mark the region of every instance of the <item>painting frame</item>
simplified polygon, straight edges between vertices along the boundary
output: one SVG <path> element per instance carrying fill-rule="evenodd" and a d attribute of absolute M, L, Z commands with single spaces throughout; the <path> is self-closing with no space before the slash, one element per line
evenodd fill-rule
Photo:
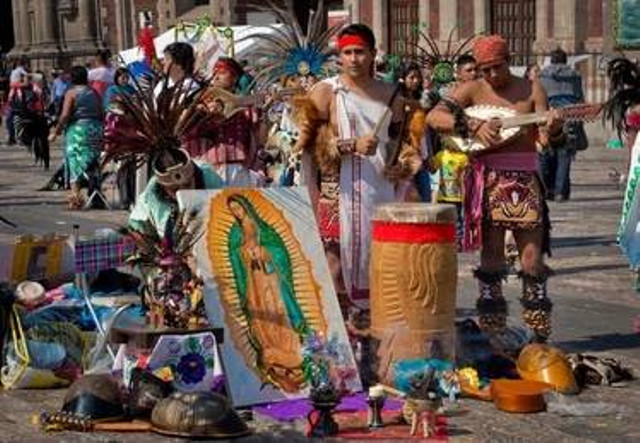
<path fill-rule="evenodd" d="M 196 263 L 204 283 L 205 303 L 207 314 L 212 325 L 225 327 L 225 339 L 220 350 L 231 398 L 235 407 L 248 406 L 309 397 L 309 388 L 304 377 L 303 356 L 307 337 L 317 335 L 340 346 L 344 365 L 357 374 L 357 369 L 307 189 L 303 188 L 227 188 L 218 190 L 178 192 L 178 200 L 182 209 L 198 211 L 205 231 L 194 248 Z M 359 391 L 362 387 L 358 376 L 346 382 L 348 391 Z"/>

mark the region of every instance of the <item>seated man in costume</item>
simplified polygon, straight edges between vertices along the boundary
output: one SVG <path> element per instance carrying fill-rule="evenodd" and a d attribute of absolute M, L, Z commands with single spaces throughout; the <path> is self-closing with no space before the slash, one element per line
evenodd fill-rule
<path fill-rule="evenodd" d="M 480 296 L 477 302 L 480 325 L 485 331 L 499 333 L 506 327 L 507 305 L 502 293 L 502 281 L 506 276 L 504 250 L 505 229 L 512 229 L 517 241 L 521 262 L 523 321 L 533 331 L 536 341 L 546 341 L 551 332 L 551 302 L 547 296 L 546 282 L 549 272 L 543 261 L 543 254 L 549 251 L 549 219 L 537 170 L 536 140 L 546 143 L 547 136 L 552 143 L 557 143 L 563 137 L 562 122 L 551 112 L 546 125 L 538 128 L 524 127 L 518 137 L 501 144 L 498 126 L 495 122 L 467 119 L 462 108 L 474 105 L 492 105 L 512 108 L 518 113 L 547 111 L 546 94 L 539 84 L 513 76 L 509 70 L 509 55 L 507 42 L 498 35 L 478 38 L 472 50 L 483 78 L 462 84 L 450 93 L 428 114 L 427 123 L 436 130 L 445 133 L 457 132 L 464 137 L 472 135 L 488 148 L 472 158 L 472 172 L 465 197 L 465 245 L 479 247 L 481 238 L 481 263 L 475 274 L 479 281 Z"/>
<path fill-rule="evenodd" d="M 142 223 L 146 221 L 151 222 L 161 236 L 164 235 L 165 228 L 169 219 L 178 209 L 176 194 L 179 190 L 187 190 L 218 189 L 223 187 L 223 181 L 208 164 L 196 163 L 181 149 L 182 158 L 176 158 L 176 165 L 168 168 L 163 168 L 158 165 L 154 167 L 155 175 L 150 180 L 144 191 L 139 195 L 135 206 L 129 217 L 129 224 L 135 228 L 140 228 Z"/>
<path fill-rule="evenodd" d="M 420 152 L 409 144 L 402 144 L 400 149 L 394 150 L 392 143 L 400 140 L 398 120 L 403 116 L 403 103 L 396 99 L 395 86 L 373 79 L 373 68 L 376 52 L 375 37 L 367 25 L 355 24 L 342 29 L 337 38 L 342 73 L 337 76 L 319 82 L 311 89 L 308 102 L 299 108 L 298 120 L 300 135 L 296 148 L 313 153 L 315 167 L 320 171 L 318 183 L 309 183 L 335 285 L 344 307 L 350 306 L 364 309 L 368 308 L 370 223 L 373 210 L 377 205 L 399 200 L 399 183 L 412 177 L 421 165 Z"/>
<path fill-rule="evenodd" d="M 260 137 L 260 125 L 258 115 L 254 107 L 238 110 L 226 119 L 222 117 L 213 119 L 203 129 L 200 139 L 187 145 L 187 149 L 192 156 L 201 158 L 209 164 L 223 180 L 227 186 L 248 187 L 254 187 L 262 185 L 263 177 L 258 171 L 257 154 Z M 243 69 L 240 64 L 231 58 L 221 57 L 214 66 L 213 88 L 219 88 L 232 94 L 236 92 L 237 84 L 243 73 Z M 218 99 L 208 104 L 210 110 L 216 113 Z M 219 114 L 224 113 L 225 102 L 219 100 Z"/>
<path fill-rule="evenodd" d="M 200 137 L 204 127 L 210 119 L 202 110 L 203 106 L 200 96 L 192 94 L 199 86 L 193 78 L 194 54 L 190 45 L 179 42 L 170 45 L 165 49 L 164 70 L 167 80 L 161 81 L 152 89 L 136 85 L 130 95 L 135 99 L 121 101 L 118 107 L 108 114 L 105 135 L 105 162 L 111 160 L 132 161 L 138 164 L 142 158 L 149 163 L 153 176 L 137 199 L 129 220 L 130 225 L 140 229 L 145 222 L 150 222 L 162 237 L 169 219 L 178 209 L 176 191 L 190 189 L 213 189 L 222 187 L 224 183 L 209 165 L 194 162 L 184 147 L 192 140 Z M 155 99 L 159 103 L 166 101 L 173 106 L 156 106 L 150 109 L 145 106 L 149 99 Z M 158 128 L 157 121 L 166 122 Z"/>

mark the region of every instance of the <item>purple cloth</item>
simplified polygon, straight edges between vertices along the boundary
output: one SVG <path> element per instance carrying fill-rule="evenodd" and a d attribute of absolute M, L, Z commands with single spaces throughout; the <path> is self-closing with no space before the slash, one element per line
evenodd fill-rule
<path fill-rule="evenodd" d="M 290 422 L 300 419 L 306 418 L 312 407 L 308 399 L 301 399 L 297 400 L 291 400 L 254 407 L 253 411 L 279 421 Z M 363 393 L 358 393 L 353 395 L 344 397 L 336 409 L 337 412 L 347 412 L 366 411 L 368 408 L 366 401 L 366 395 Z M 402 408 L 402 401 L 394 399 L 387 398 L 385 402 L 383 410 L 397 411 Z"/>

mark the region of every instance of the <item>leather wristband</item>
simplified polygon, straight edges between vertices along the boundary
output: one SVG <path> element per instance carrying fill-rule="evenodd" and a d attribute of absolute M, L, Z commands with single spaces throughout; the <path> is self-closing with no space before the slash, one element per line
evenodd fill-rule
<path fill-rule="evenodd" d="M 550 145 L 555 146 L 559 145 L 563 143 L 566 137 L 564 136 L 566 135 L 564 131 L 560 131 L 556 134 L 549 134 L 548 136 Z"/>
<path fill-rule="evenodd" d="M 356 139 L 354 138 L 349 138 L 351 139 L 346 139 L 338 140 L 337 143 L 337 148 L 341 155 L 342 154 L 351 154 L 355 152 L 356 150 Z"/>

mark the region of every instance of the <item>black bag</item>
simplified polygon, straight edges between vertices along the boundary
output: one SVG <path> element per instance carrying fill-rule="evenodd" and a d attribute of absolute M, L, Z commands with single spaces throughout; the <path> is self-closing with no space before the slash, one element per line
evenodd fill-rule
<path fill-rule="evenodd" d="M 589 144 L 583 122 L 570 122 L 566 124 L 566 130 L 568 138 L 567 142 L 573 150 L 578 151 L 582 151 L 586 150 L 589 146 Z"/>

